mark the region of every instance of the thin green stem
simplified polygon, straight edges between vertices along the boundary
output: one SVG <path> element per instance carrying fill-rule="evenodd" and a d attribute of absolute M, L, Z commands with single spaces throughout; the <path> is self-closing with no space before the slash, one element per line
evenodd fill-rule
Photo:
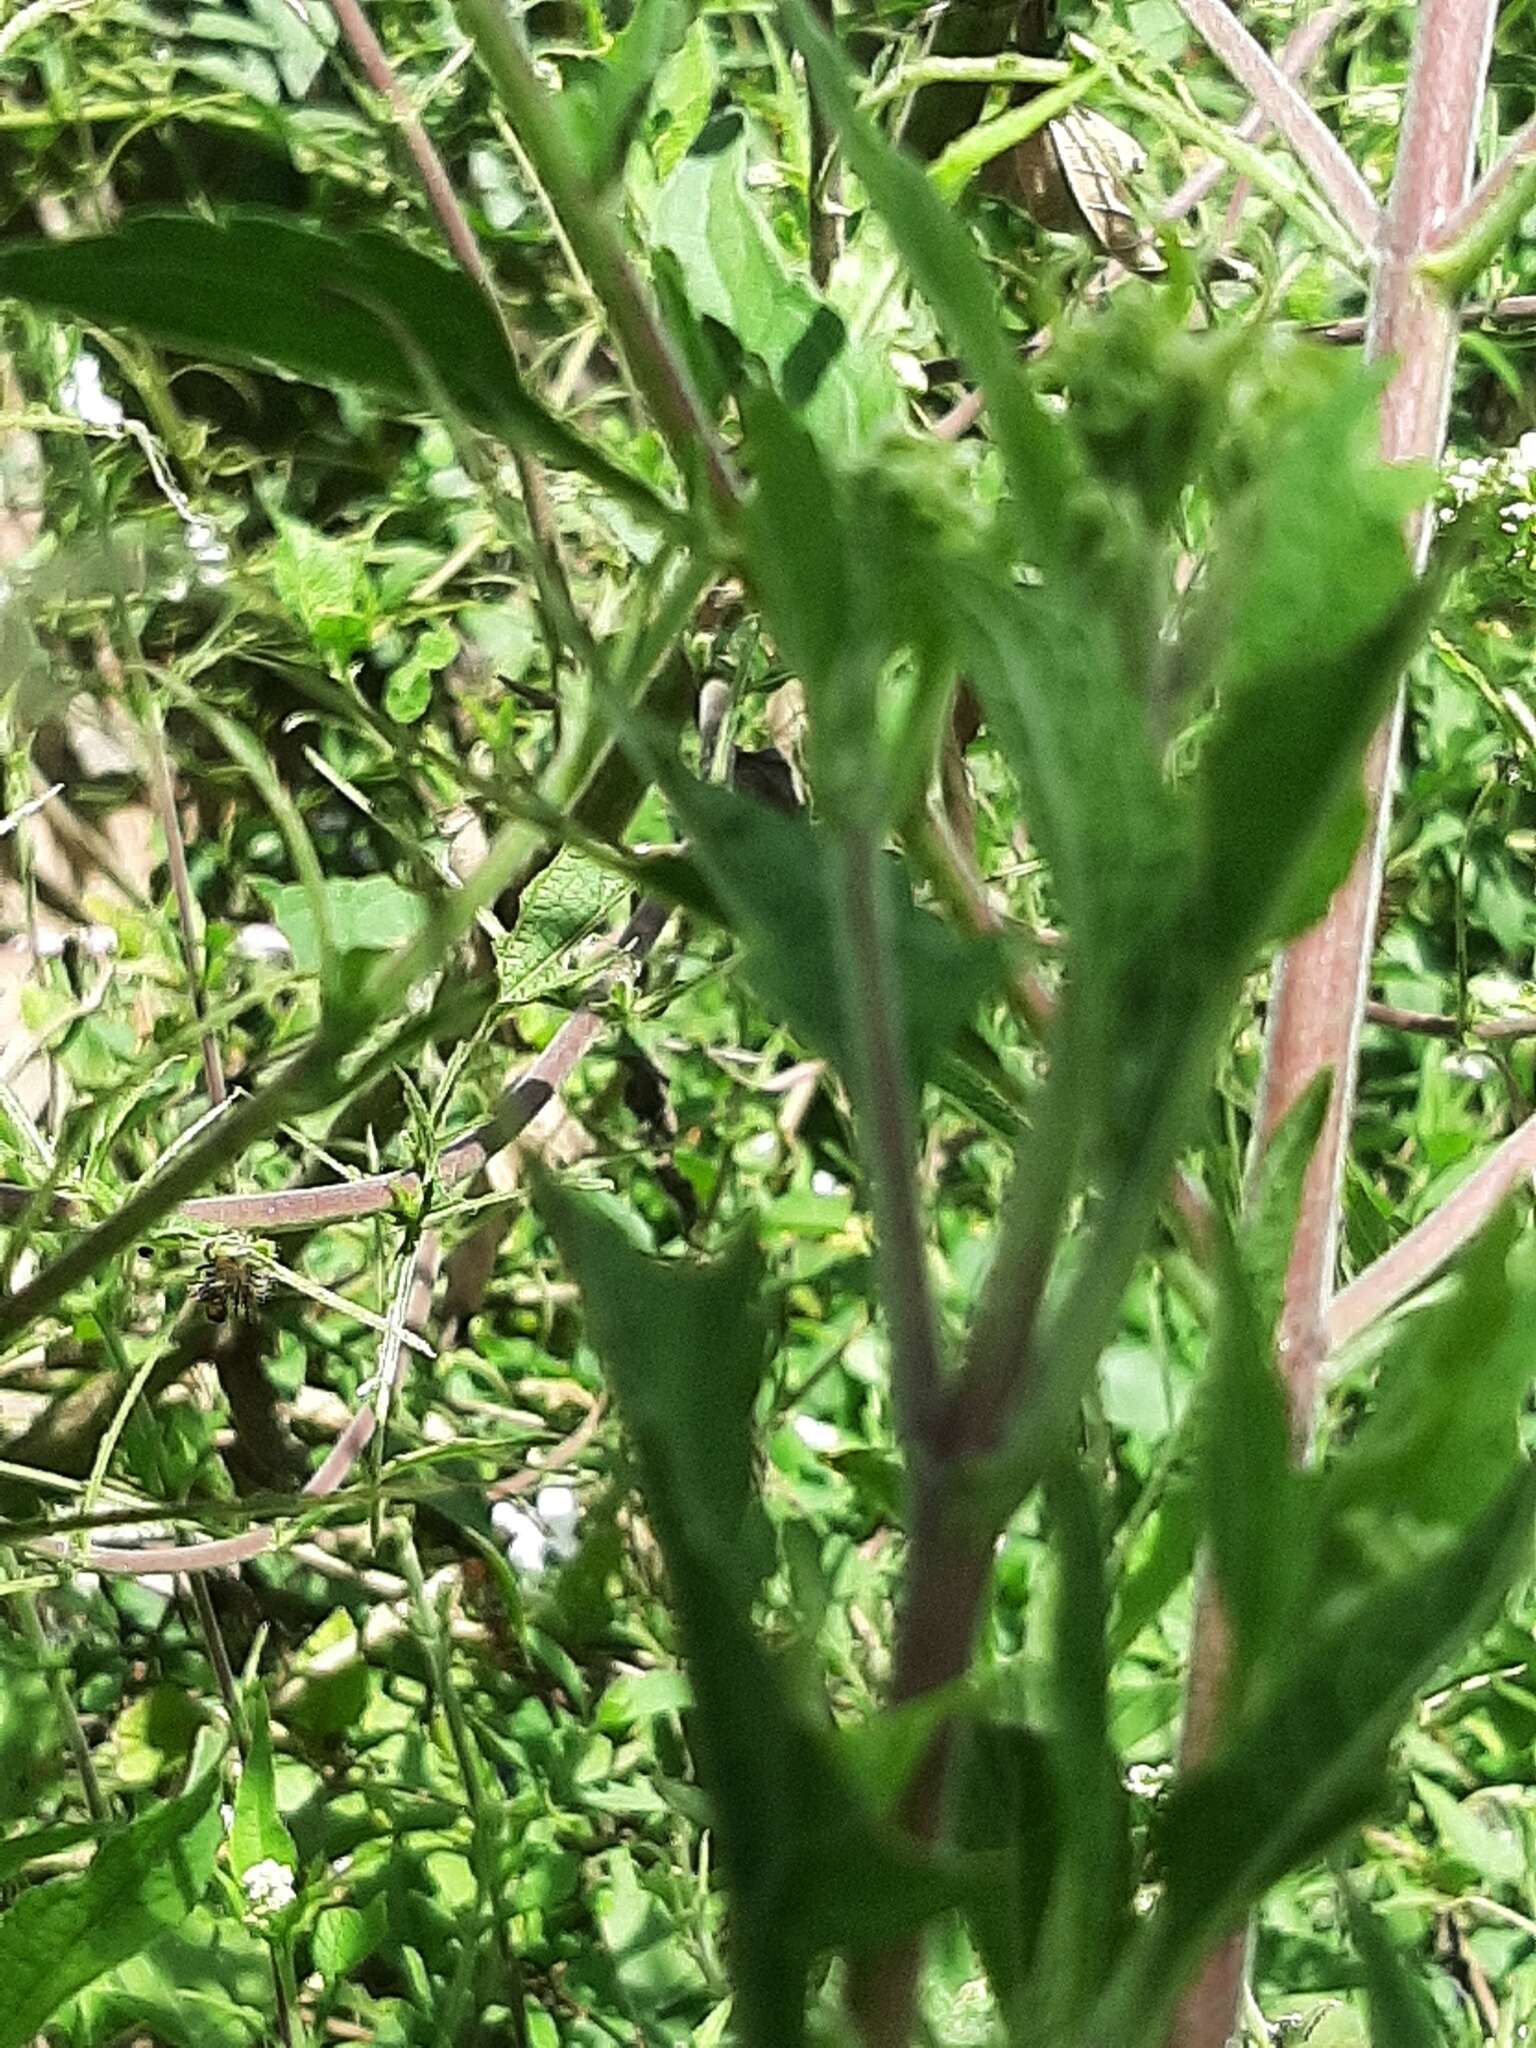
<path fill-rule="evenodd" d="M 100 1786 L 88 1742 L 56 1651 L 48 1642 L 38 1611 L 35 1596 L 31 1591 L 18 1591 L 13 1596 L 22 1634 L 46 1679 L 54 1708 L 67 1735 L 88 1810 L 93 1820 L 104 1825 L 111 1820 L 110 1809 Z M 2 1552 L 5 1570 L 14 1574 L 15 1564 L 9 1552 Z"/>
<path fill-rule="evenodd" d="M 525 1983 L 521 1962 L 510 1936 L 511 1913 L 502 1897 L 498 1865 L 500 1826 L 485 1780 L 485 1767 L 455 1686 L 442 1620 L 428 1595 L 413 1537 L 408 1527 L 400 1532 L 400 1555 L 419 1634 L 429 1664 L 434 1692 L 444 1716 L 464 1791 L 471 1822 L 470 1862 L 476 1878 L 478 1918 L 490 1927 L 504 1975 L 516 2048 L 528 2048 Z"/>
<path fill-rule="evenodd" d="M 889 1319 L 897 1420 L 909 1455 L 921 1466 L 932 1456 L 944 1381 L 943 1346 L 928 1277 L 927 1251 L 916 1184 L 917 1143 L 913 1093 L 903 1039 L 905 1014 L 887 896 L 880 886 L 882 854 L 872 829 L 849 824 L 836 839 L 838 943 L 837 954 L 847 1048 L 845 1071 L 869 1182 L 883 1295 Z"/>
<path fill-rule="evenodd" d="M 990 57 L 930 57 L 896 70 L 861 96 L 860 105 L 867 112 L 930 86 L 969 83 L 996 86 L 1019 84 L 1056 85 L 1071 77 L 1073 67 L 1066 62 L 1002 52 Z"/>

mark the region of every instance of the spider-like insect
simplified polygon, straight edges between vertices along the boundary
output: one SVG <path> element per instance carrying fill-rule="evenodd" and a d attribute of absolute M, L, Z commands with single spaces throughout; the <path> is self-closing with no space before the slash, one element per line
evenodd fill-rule
<path fill-rule="evenodd" d="M 215 1240 L 209 1247 L 191 1292 L 211 1323 L 224 1324 L 232 1313 L 242 1318 L 251 1319 L 272 1289 L 263 1248 L 251 1239 L 229 1238 Z"/>

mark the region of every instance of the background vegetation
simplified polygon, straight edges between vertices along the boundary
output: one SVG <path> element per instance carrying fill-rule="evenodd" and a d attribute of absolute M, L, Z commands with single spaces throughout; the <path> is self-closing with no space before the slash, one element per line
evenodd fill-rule
<path fill-rule="evenodd" d="M 918 2025 L 936 2042 L 1154 2040 L 1200 1957 L 1260 1899 L 1244 2038 L 1342 2047 L 1521 2039 L 1536 2017 L 1536 1702 L 1522 1436 L 1535 1276 L 1508 1218 L 1404 1317 L 1335 1322 L 1307 1481 L 1291 1471 L 1269 1340 L 1321 1094 L 1304 1092 L 1245 1207 L 1272 946 L 1321 909 L 1359 833 L 1353 765 L 1415 646 L 1338 1245 L 1344 1279 L 1366 1272 L 1523 1130 L 1536 1094 L 1536 686 L 1527 624 L 1536 574 L 1530 246 L 1518 226 L 1481 270 L 1457 368 L 1446 477 L 1381 470 L 1372 451 L 1380 380 L 1357 366 L 1368 273 L 1345 205 L 1238 129 L 1248 101 L 1170 0 L 838 12 L 844 70 L 803 6 L 534 6 L 508 41 L 493 5 L 37 0 L 0 22 L 0 657 L 4 687 L 0 1396 L 0 2042 L 790 2042 L 903 2039 L 910 1936 L 927 1923 Z M 896 1611 L 936 1463 L 974 1485 L 992 1584 L 969 1677 L 904 1673 Z M 1376 193 L 1393 174 L 1417 10 L 1368 0 L 1326 10 L 1307 92 Z M 1173 1793 L 1201 1545 L 1210 1544 L 1239 1649 L 1216 1766 Z M 1499 9 L 1481 156 L 1533 111 L 1532 8 Z M 920 1370 L 970 1325 L 970 1366 L 1033 1364 L 994 1406 L 942 1405 L 967 1368 Z M 1440 540 L 1425 597 L 1397 534 L 1426 495 Z M 1240 16 L 1275 48 L 1314 11 L 1253 3 Z M 1224 174 L 1190 209 L 1167 204 L 1207 160 Z M 904 182 L 875 129 L 929 162 Z"/>

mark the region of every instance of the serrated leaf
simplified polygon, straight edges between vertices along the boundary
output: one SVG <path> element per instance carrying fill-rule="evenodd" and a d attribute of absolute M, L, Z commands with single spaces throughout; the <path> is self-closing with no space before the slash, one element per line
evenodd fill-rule
<path fill-rule="evenodd" d="M 1353 858 L 1364 816 L 1358 792 L 1358 763 L 1409 654 L 1422 637 L 1439 597 L 1433 584 L 1416 583 L 1403 535 L 1403 520 L 1425 487 L 1417 471 L 1389 471 L 1376 453 L 1378 376 L 1355 369 L 1315 403 L 1298 407 L 1270 449 L 1249 505 L 1228 518 L 1207 601 L 1220 623 L 1216 684 L 1220 708 L 1195 776 L 1201 838 L 1200 924 L 1216 955 L 1244 962 L 1260 942 L 1291 937 L 1319 914 Z"/>
<path fill-rule="evenodd" d="M 388 1901 L 381 1892 L 362 1910 L 349 1906 L 329 1908 L 318 1915 L 311 1940 L 315 1966 L 327 1984 L 334 1984 L 343 1979 L 379 1947 L 388 1934 Z"/>
<path fill-rule="evenodd" d="M 632 885 L 572 847 L 566 847 L 523 889 L 514 928 L 495 946 L 500 1001 L 513 1005 L 539 1000 L 569 984 L 573 973 L 572 951 L 583 938 L 612 924 Z"/>
<path fill-rule="evenodd" d="M 1140 2044 L 1158 2039 L 1174 1998 L 1198 1959 L 1279 1877 L 1367 1816 L 1385 1795 L 1389 1745 L 1416 1692 L 1487 1618 L 1528 1563 L 1536 1504 L 1536 1468 L 1519 1469 L 1482 1516 L 1455 1538 L 1377 1582 L 1301 1636 L 1267 1697 L 1224 1727 L 1218 1755 L 1178 1784 L 1159 1817 L 1156 1841 L 1165 1895 L 1092 2018 L 1088 2037 Z"/>
<path fill-rule="evenodd" d="M 802 817 L 786 818 L 749 797 L 673 775 L 666 787 L 713 887 L 716 909 L 738 933 L 746 948 L 748 975 L 761 997 L 811 1048 L 842 1060 L 844 1027 L 835 957 L 828 835 Z M 881 864 L 881 884 L 891 895 L 891 919 L 902 988 L 909 1074 L 919 1083 L 934 1076 L 947 1052 L 961 1044 L 977 1006 L 1002 969 L 997 948 L 963 934 L 914 904 L 903 863 L 891 857 Z"/>

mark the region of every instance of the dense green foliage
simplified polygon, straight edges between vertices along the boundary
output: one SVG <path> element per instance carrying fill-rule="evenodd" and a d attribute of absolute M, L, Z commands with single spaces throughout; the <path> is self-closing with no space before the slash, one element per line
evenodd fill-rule
<path fill-rule="evenodd" d="M 380 5 L 380 65 L 320 0 L 232 0 L 184 11 L 46 0 L 0 24 L 0 724 L 5 750 L 0 1018 L 0 2043 L 106 2044 L 882 2042 L 876 2008 L 922 1928 L 921 2022 L 934 2042 L 1152 2048 L 1201 1956 L 1257 1912 L 1247 2038 L 1354 2048 L 1519 2039 L 1536 2020 L 1536 1721 L 1527 1439 L 1536 1281 L 1523 1194 L 1431 1288 L 1332 1356 L 1305 1470 L 1272 1356 L 1283 1273 L 1327 1083 L 1307 1091 L 1249 1174 L 1272 954 L 1321 912 L 1359 844 L 1358 762 L 1409 663 L 1404 750 L 1340 1234 L 1343 1275 L 1360 1274 L 1492 1154 L 1534 1103 L 1536 404 L 1520 323 L 1473 319 L 1459 358 L 1448 481 L 1375 452 L 1384 369 L 1300 330 L 1359 314 L 1369 266 L 1287 157 L 1232 140 L 1245 102 L 1168 0 L 917 9 L 693 6 Z M 1377 190 L 1392 170 L 1414 9 L 1368 0 L 1347 14 L 1309 91 Z M 1132 131 L 1143 152 L 1096 239 L 1024 209 L 1022 141 L 1082 105 Z M 1200 1769 L 1174 1772 L 1202 1552 L 1231 1624 L 1219 1735 Z M 1512 0 L 1500 15 L 1488 122 L 1506 136 L 1531 112 L 1533 9 Z M 1158 205 L 1211 150 L 1251 182 L 1160 228 Z M 114 1570 L 109 1546 L 229 1541 L 216 1571 Z M 492 297 L 417 178 L 424 137 L 489 268 Z M 1022 41 L 981 83 L 903 84 L 928 57 L 990 51 Z M 1427 498 L 1445 546 L 1417 580 L 1402 531 Z M 1536 291 L 1518 234 L 1479 291 Z M 959 1661 L 912 1682 L 928 1619 Z M 1241 10 L 1266 38 L 1294 25 L 1274 4 Z M 511 1087 L 537 1055 L 559 1101 Z"/>

